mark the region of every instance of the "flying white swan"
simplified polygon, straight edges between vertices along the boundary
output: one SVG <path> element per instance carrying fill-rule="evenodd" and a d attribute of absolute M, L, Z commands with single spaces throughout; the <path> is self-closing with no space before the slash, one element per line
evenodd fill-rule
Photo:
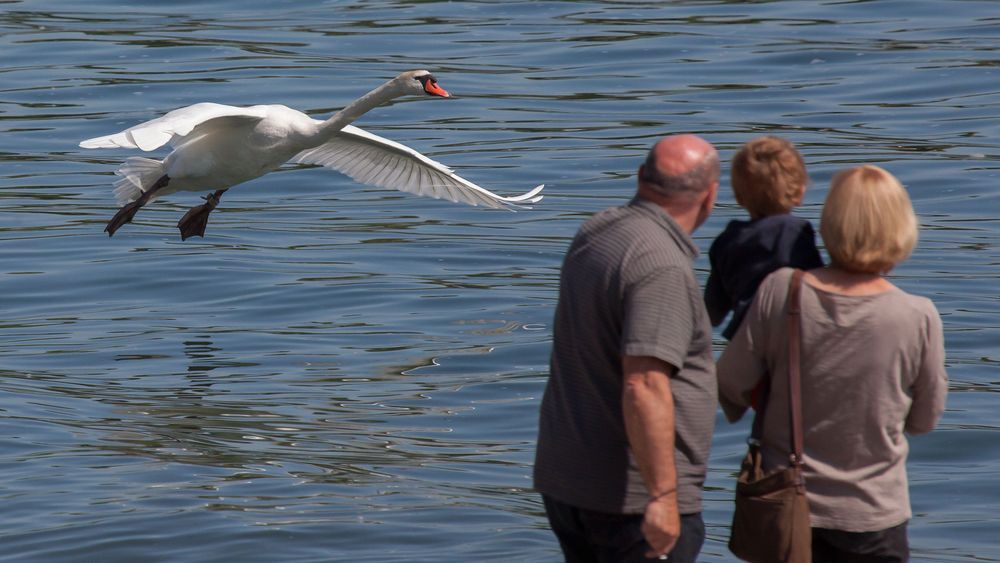
<path fill-rule="evenodd" d="M 452 170 L 410 148 L 349 125 L 366 112 L 394 98 L 408 94 L 423 94 L 446 98 L 451 97 L 426 69 L 405 72 L 361 97 L 325 121 L 316 120 L 299 111 L 280 105 L 236 107 L 212 103 L 200 103 L 179 109 L 116 134 L 84 140 L 78 145 L 83 148 L 136 148 L 150 152 L 168 143 L 174 150 L 161 161 L 140 157 L 129 157 L 115 173 L 123 177 L 114 183 L 114 193 L 122 207 L 104 229 L 111 236 L 123 225 L 130 222 L 140 207 L 161 196 L 178 191 L 215 190 L 204 203 L 189 210 L 178 223 L 182 239 L 204 235 L 209 215 L 227 189 L 277 169 L 287 161 L 324 166 L 342 172 L 359 182 L 457 202 L 499 208 L 521 207 L 541 200 L 542 184 L 523 195 L 509 197 L 497 195 L 458 176 Z"/>

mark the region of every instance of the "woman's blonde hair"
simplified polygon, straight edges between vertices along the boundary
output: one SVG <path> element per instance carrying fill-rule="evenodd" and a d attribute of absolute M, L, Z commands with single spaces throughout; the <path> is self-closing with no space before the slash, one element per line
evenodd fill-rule
<path fill-rule="evenodd" d="M 918 236 L 917 222 L 908 193 L 893 175 L 881 168 L 870 164 L 838 172 L 834 177 L 821 214 L 820 232 L 832 264 L 848 271 L 866 273 L 885 273 L 907 258 L 915 247 Z"/>
<path fill-rule="evenodd" d="M 774 136 L 762 136 L 748 142 L 734 155 L 731 166 L 731 183 L 734 194 L 738 203 L 750 212 L 752 218 L 788 213 L 802 202 L 808 181 L 808 177 L 803 159 L 791 142 Z"/>

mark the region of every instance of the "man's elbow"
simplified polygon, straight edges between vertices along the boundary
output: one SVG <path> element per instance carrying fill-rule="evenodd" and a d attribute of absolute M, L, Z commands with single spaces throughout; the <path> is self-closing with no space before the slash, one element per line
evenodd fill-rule
<path fill-rule="evenodd" d="M 626 375 L 623 388 L 623 400 L 629 403 L 635 403 L 640 401 L 649 396 L 653 392 L 654 387 L 649 374 L 644 373 L 640 374 L 634 374 Z"/>
<path fill-rule="evenodd" d="M 661 401 L 671 397 L 671 391 L 668 373 L 656 369 L 654 370 L 638 370 L 624 375 L 622 400 L 627 404 L 634 405 L 644 404 L 656 401 Z"/>

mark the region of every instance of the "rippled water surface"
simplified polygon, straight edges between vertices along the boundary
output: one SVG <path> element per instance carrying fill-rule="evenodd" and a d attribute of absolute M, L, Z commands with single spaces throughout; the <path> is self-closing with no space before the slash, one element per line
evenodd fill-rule
<path fill-rule="evenodd" d="M 997 543 L 998 393 L 998 157 L 1000 153 L 1000 14 L 994 1 L 718 2 L 290 2 L 286 1 L 138 2 L 0 1 L 0 304 L 0 503 L 0 557 L 13 561 L 392 561 L 559 560 L 559 552 L 529 482 L 538 403 L 544 385 L 560 259 L 575 229 L 586 216 L 631 197 L 635 170 L 649 145 L 666 132 L 696 132 L 715 142 L 727 160 L 737 146 L 760 133 L 782 134 L 802 148 L 814 182 L 799 213 L 816 221 L 831 173 L 852 163 L 873 162 L 890 169 L 909 187 L 923 226 L 920 247 L 892 278 L 907 290 L 932 297 L 943 314 L 952 382 L 949 408 L 937 433 L 911 440 L 914 561 L 1000 561 Z M 512 214 L 365 187 L 329 170 L 291 166 L 229 191 L 203 238 L 181 242 L 173 225 L 198 195 L 176 194 L 150 205 L 111 239 L 101 230 L 117 209 L 109 187 L 126 150 L 86 151 L 76 144 L 196 102 L 282 103 L 323 118 L 398 72 L 415 68 L 432 69 L 455 100 L 400 99 L 365 115 L 357 125 L 420 150 L 483 186 L 512 195 L 544 182 L 546 198 L 532 210 Z M 705 561 L 725 561 L 733 478 L 747 428 L 719 422 L 707 491 Z M 725 188 L 714 216 L 695 236 L 702 249 L 740 211 Z"/>

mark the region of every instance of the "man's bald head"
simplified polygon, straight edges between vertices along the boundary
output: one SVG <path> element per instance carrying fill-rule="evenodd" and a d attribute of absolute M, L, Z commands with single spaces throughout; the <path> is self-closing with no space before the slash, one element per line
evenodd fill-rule
<path fill-rule="evenodd" d="M 709 143 L 694 134 L 669 135 L 657 142 L 648 153 L 646 161 L 640 169 L 639 181 L 641 190 L 645 189 L 659 196 L 670 198 L 693 197 L 702 193 L 718 183 L 720 170 L 719 158 L 716 149 Z"/>

